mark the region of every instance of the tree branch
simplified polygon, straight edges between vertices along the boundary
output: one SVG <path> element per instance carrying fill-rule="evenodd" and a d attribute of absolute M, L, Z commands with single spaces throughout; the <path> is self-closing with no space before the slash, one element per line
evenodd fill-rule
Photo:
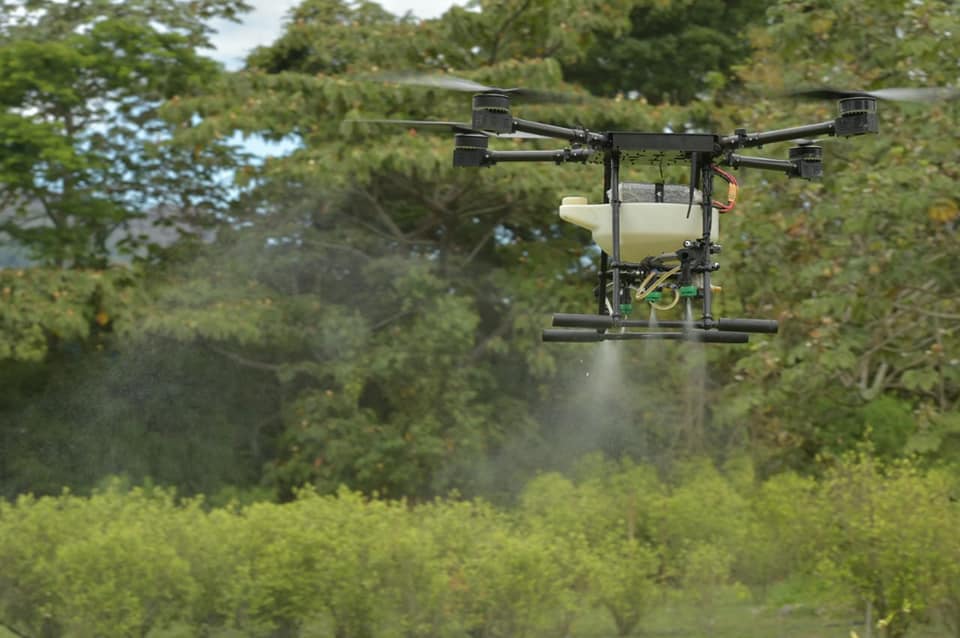
<path fill-rule="evenodd" d="M 462 217 L 482 216 L 483 215 L 501 211 L 507 206 L 503 204 L 473 209 L 466 209 L 457 216 Z"/>
<path fill-rule="evenodd" d="M 432 240 L 424 239 L 412 239 L 402 235 L 399 236 L 388 234 L 368 223 L 360 219 L 353 219 L 360 226 L 381 238 L 406 244 L 414 245 L 417 244 L 429 244 L 436 243 Z"/>
<path fill-rule="evenodd" d="M 304 244 L 325 248 L 347 252 L 353 254 L 366 260 L 370 260 L 374 258 L 362 251 L 345 243 L 339 243 L 331 242 L 315 239 L 303 239 Z"/>
<path fill-rule="evenodd" d="M 370 194 L 367 190 L 355 187 L 354 192 L 360 195 L 370 203 L 374 211 L 390 232 L 394 234 L 397 238 L 402 240 L 408 237 L 396 224 L 377 199 Z"/>
<path fill-rule="evenodd" d="M 239 365 L 250 368 L 273 373 L 277 373 L 282 369 L 283 365 L 262 362 L 247 358 L 239 354 L 225 350 L 207 341 L 201 341 L 202 345 L 209 350 L 227 358 Z"/>
<path fill-rule="evenodd" d="M 19 638 L 30 638 L 27 634 L 22 633 L 17 630 L 11 625 L 6 623 L 0 622 L 0 627 L 2 627 L 15 636 Z"/>
<path fill-rule="evenodd" d="M 528 9 L 532 0 L 525 0 L 512 14 L 508 16 L 496 31 L 497 35 L 491 46 L 491 51 L 487 63 L 489 65 L 495 64 L 504 35 L 511 24 L 514 21 Z"/>
<path fill-rule="evenodd" d="M 444 188 L 448 191 L 439 197 L 444 206 L 448 206 L 457 200 L 470 190 L 471 184 L 472 183 L 466 182 L 454 185 L 449 185 L 440 188 Z"/>
<path fill-rule="evenodd" d="M 415 314 L 414 310 L 408 310 L 397 313 L 379 321 L 370 327 L 371 332 L 377 332 L 394 322 Z"/>
<path fill-rule="evenodd" d="M 490 333 L 484 336 L 480 341 L 465 358 L 465 364 L 468 365 L 472 364 L 481 356 L 492 341 L 496 338 L 504 336 L 513 325 L 513 314 L 508 312 L 504 314 L 498 326 Z"/>
<path fill-rule="evenodd" d="M 906 306 L 895 302 L 894 307 L 902 310 L 914 312 L 929 317 L 953 320 L 960 320 L 960 314 L 949 313 L 927 310 L 914 306 Z"/>
<path fill-rule="evenodd" d="M 501 218 L 493 225 L 490 228 L 483 236 L 470 252 L 461 266 L 466 266 L 470 264 L 474 258 L 478 255 L 483 246 L 493 237 L 503 218 Z"/>

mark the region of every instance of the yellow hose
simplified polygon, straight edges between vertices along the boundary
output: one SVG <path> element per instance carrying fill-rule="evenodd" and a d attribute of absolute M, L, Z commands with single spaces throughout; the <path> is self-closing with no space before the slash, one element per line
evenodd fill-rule
<path fill-rule="evenodd" d="M 637 300 L 642 300 L 650 291 L 655 290 L 663 285 L 668 278 L 681 271 L 681 266 L 676 266 L 662 275 L 655 283 L 648 288 L 647 285 L 654 274 L 651 272 L 645 280 L 640 285 L 637 290 L 636 297 Z"/>
<path fill-rule="evenodd" d="M 651 271 L 645 279 L 641 282 L 637 288 L 636 299 L 641 301 L 641 291 L 644 291 L 648 283 L 652 280 L 655 275 L 655 272 Z"/>
<path fill-rule="evenodd" d="M 675 295 L 673 300 L 670 304 L 666 305 L 658 305 L 657 303 L 651 302 L 651 306 L 656 310 L 665 311 L 669 310 L 675 307 L 678 303 L 681 297 L 678 289 L 673 289 L 674 295 Z"/>

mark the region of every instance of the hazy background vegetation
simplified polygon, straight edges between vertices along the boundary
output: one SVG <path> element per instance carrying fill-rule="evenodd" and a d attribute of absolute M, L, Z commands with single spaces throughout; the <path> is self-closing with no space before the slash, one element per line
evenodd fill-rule
<path fill-rule="evenodd" d="M 436 636 L 789 635 L 960 635 L 958 340 L 958 103 L 880 104 L 881 135 L 824 142 L 825 178 L 816 183 L 742 170 L 739 207 L 721 220 L 720 316 L 777 317 L 782 332 L 738 347 L 664 344 L 544 345 L 538 336 L 553 311 L 590 312 L 596 271 L 589 233 L 558 222 L 554 208 L 564 194 L 600 198 L 600 167 L 535 165 L 453 170 L 451 136 L 351 123 L 350 118 L 469 119 L 469 95 L 370 80 L 390 71 L 449 72 L 494 85 L 568 90 L 585 96 L 580 104 L 515 106 L 517 116 L 602 130 L 761 130 L 833 119 L 836 104 L 783 98 L 794 87 L 956 86 L 960 69 L 960 13 L 949 1 L 479 0 L 426 22 L 389 14 L 374 3 L 306 0 L 289 15 L 282 36 L 230 73 L 204 54 L 211 19 L 243 16 L 241 0 L 0 1 L 0 496 L 0 625 L 19 636 L 236 635 Z M 268 160 L 248 154 L 236 135 L 283 141 L 294 151 Z M 550 143 L 497 141 L 496 148 L 550 148 Z M 653 182 L 658 170 L 636 166 L 628 177 Z M 668 168 L 667 178 L 682 184 L 686 171 Z M 787 144 L 761 151 L 785 158 Z"/>

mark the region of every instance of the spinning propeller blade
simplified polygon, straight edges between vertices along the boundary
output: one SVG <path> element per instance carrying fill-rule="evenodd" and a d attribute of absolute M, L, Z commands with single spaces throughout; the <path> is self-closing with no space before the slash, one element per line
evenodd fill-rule
<path fill-rule="evenodd" d="M 797 146 L 819 146 L 825 143 L 832 144 L 842 138 L 832 137 L 824 137 L 822 138 L 804 138 L 793 140 L 792 143 Z"/>
<path fill-rule="evenodd" d="M 577 102 L 583 100 L 582 96 L 568 93 L 521 88 L 504 88 L 488 86 L 471 80 L 449 75 L 440 75 L 409 73 L 393 74 L 377 75 L 375 79 L 402 84 L 474 93 L 498 93 L 523 99 L 529 102 Z"/>
<path fill-rule="evenodd" d="M 823 87 L 794 91 L 788 94 L 793 97 L 812 99 L 840 99 L 852 97 L 873 97 L 884 100 L 911 102 L 930 102 L 957 99 L 960 95 L 960 89 L 944 87 L 896 88 L 877 89 L 872 91 L 854 90 L 846 90 Z"/>
<path fill-rule="evenodd" d="M 367 124 L 379 124 L 404 126 L 408 128 L 423 129 L 440 129 L 457 133 L 473 133 L 486 135 L 492 138 L 525 139 L 550 139 L 543 136 L 529 133 L 519 132 L 504 134 L 499 134 L 476 130 L 472 128 L 470 123 L 464 122 L 421 120 L 368 119 L 349 119 L 348 122 Z"/>

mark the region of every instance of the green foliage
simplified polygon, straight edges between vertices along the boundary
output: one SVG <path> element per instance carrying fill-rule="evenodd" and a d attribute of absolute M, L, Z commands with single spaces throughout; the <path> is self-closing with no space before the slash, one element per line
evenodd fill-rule
<path fill-rule="evenodd" d="M 147 0 L 119 4 L 104 0 L 93 2 L 29 2 L 6 0 L 0 4 L 0 142 L 0 210 L 4 214 L 0 229 L 11 239 L 28 248 L 36 261 L 57 266 L 104 267 L 113 253 L 132 251 L 152 238 L 131 230 L 130 223 L 154 211 L 155 221 L 175 222 L 179 213 L 189 213 L 197 223 L 200 214 L 222 209 L 226 191 L 214 180 L 216 172 L 230 166 L 230 151 L 220 142 L 189 149 L 171 144 L 172 131 L 181 122 L 165 121 L 157 111 L 164 101 L 195 93 L 217 79 L 219 65 L 197 53 L 197 48 L 208 44 L 209 29 L 202 21 L 219 16 L 232 16 L 246 7 L 242 2 L 164 3 Z"/>
<path fill-rule="evenodd" d="M 749 524 L 750 513 L 746 499 L 737 492 L 708 461 L 702 460 L 690 463 L 682 468 L 680 483 L 671 490 L 665 504 L 665 513 L 658 530 L 670 558 L 680 564 L 689 561 L 692 551 L 694 556 L 707 550 L 700 550 L 697 546 L 722 543 L 716 550 L 714 558 L 731 555 L 742 547 Z M 703 509 L 703 502 L 711 503 L 708 512 Z"/>
<path fill-rule="evenodd" d="M 179 616 L 179 607 L 194 597 L 193 584 L 188 577 L 191 566 L 167 544 L 163 528 L 149 527 L 122 519 L 110 521 L 100 529 L 90 529 L 91 537 L 74 539 L 58 548 L 56 559 L 58 570 L 52 584 L 59 600 L 52 613 L 61 620 L 66 633 L 88 632 L 102 636 L 117 636 L 146 635 L 154 626 L 163 626 Z"/>
<path fill-rule="evenodd" d="M 202 180 L 234 164 L 222 141 L 237 133 L 294 141 L 298 148 L 287 157 L 240 167 L 236 179 L 251 191 L 237 201 L 209 249 L 160 252 L 125 307 L 101 313 L 94 302 L 73 316 L 110 319 L 113 338 L 104 348 L 126 360 L 169 344 L 154 370 L 171 371 L 178 358 L 192 373 L 180 387 L 198 388 L 191 401 L 173 400 L 167 417 L 117 395 L 113 380 L 92 391 L 102 409 L 84 418 L 84 440 L 113 440 L 107 463 L 72 462 L 70 472 L 40 470 L 62 467 L 62 445 L 12 462 L 10 493 L 28 486 L 55 492 L 65 473 L 88 485 L 101 470 L 176 481 L 187 490 L 216 491 L 226 482 L 263 477 L 284 499 L 306 481 L 329 493 L 344 483 L 371 493 L 425 497 L 450 489 L 514 491 L 541 459 L 530 447 L 571 427 L 553 422 L 549 387 L 571 372 L 577 354 L 544 349 L 536 339 L 547 310 L 580 310 L 582 288 L 593 275 L 587 236 L 542 213 L 571 190 L 598 197 L 596 175 L 579 167 L 503 168 L 480 179 L 450 167 L 447 140 L 343 122 L 357 116 L 457 117 L 464 97 L 361 79 L 367 71 L 457 68 L 483 82 L 551 87 L 562 86 L 563 65 L 582 60 L 599 34 L 625 33 L 632 3 L 483 3 L 428 22 L 392 17 L 374 4 L 311 1 L 297 6 L 278 41 L 255 52 L 242 72 L 223 76 L 196 52 L 209 33 L 204 20 L 243 9 L 239 3 L 180 4 L 128 3 L 114 16 L 115 5 L 58 5 L 50 11 L 9 21 L 9 61 L 23 71 L 8 76 L 10 103 L 31 99 L 39 85 L 73 117 L 86 117 L 91 125 L 72 131 L 64 125 L 20 135 L 24 110 L 10 123 L 10 135 L 34 150 L 13 155 L 9 188 L 32 188 L 37 155 L 54 155 L 75 197 L 62 205 L 71 238 L 55 224 L 11 226 L 48 263 L 66 266 L 104 262 L 109 227 L 141 213 L 143 202 L 194 211 L 220 209 L 225 191 Z M 42 433 L 69 440 L 68 419 L 48 407 L 25 406 L 32 399 L 75 405 L 66 376 L 88 370 L 99 380 L 104 363 L 51 368 L 13 403 L 14 417 L 37 433 L 9 450 L 34 446 Z M 645 114 L 623 101 L 590 106 L 525 105 L 525 114 L 552 121 L 575 119 L 591 127 L 658 127 L 687 118 L 669 105 Z M 23 299 L 8 337 L 12 357 L 40 360 L 52 351 L 39 343 L 57 330 L 71 347 L 88 337 L 77 318 L 67 327 L 45 325 L 58 315 Z M 655 413 L 651 400 L 620 419 L 627 450 L 654 453 L 671 437 L 626 431 L 635 415 Z M 219 438 L 233 451 L 216 464 L 177 463 Z M 81 72 L 101 77 L 118 107 L 98 109 L 92 88 L 71 81 Z M 42 30 L 73 39 L 32 58 L 25 53 Z M 548 465 L 565 465 L 585 450 L 577 444 L 548 454 Z M 135 452 L 133 443 L 145 433 L 149 441 L 178 441 L 168 449 Z M 219 364 L 230 370 L 226 394 L 205 373 Z M 104 10 L 96 29 L 71 31 L 89 12 Z M 107 67 L 103 59 L 110 47 L 124 51 L 125 64 Z M 48 74 L 26 62 L 49 58 L 65 71 Z M 485 461 L 500 457 L 511 472 L 491 471 Z M 683 408 L 704 413 L 693 390 Z M 163 384 L 162 396 L 169 397 L 176 384 Z M 680 446 L 696 440 L 696 427 Z M 670 382 L 684 383 L 680 370 Z"/>
<path fill-rule="evenodd" d="M 68 494 L 0 503 L 0 625 L 22 636 L 129 635 L 424 637 L 575 636 L 622 635 L 659 631 L 666 610 L 689 609 L 692 617 L 672 620 L 692 633 L 719 632 L 732 608 L 746 614 L 747 585 L 755 592 L 749 619 L 765 627 L 767 610 L 784 615 L 799 609 L 817 628 L 869 605 L 878 631 L 899 637 L 919 622 L 939 617 L 955 623 L 958 544 L 954 534 L 960 513 L 950 497 L 951 476 L 902 463 L 881 466 L 866 457 L 839 461 L 818 481 L 785 476 L 765 482 L 741 497 L 753 516 L 748 539 L 739 533 L 744 514 L 726 506 L 713 507 L 717 495 L 732 490 L 737 478 L 717 473 L 676 477 L 672 484 L 658 482 L 650 467 L 611 464 L 573 480 L 551 473 L 531 482 L 519 506 L 500 510 L 480 501 L 447 499 L 418 504 L 372 499 L 344 489 L 331 496 L 303 490 L 293 502 L 212 507 L 199 500 L 180 500 L 158 488 L 126 488 L 118 481 L 86 498 Z M 682 492 L 704 488 L 700 511 L 709 535 L 690 526 Z M 644 538 L 660 530 L 680 552 L 671 566 L 668 544 Z M 775 570 L 762 570 L 773 551 L 784 557 Z"/>
<path fill-rule="evenodd" d="M 575 62 L 589 55 L 588 47 L 597 41 L 601 34 L 621 34 L 627 29 L 632 1 L 626 0 L 601 2 L 593 0 L 562 0 L 506 1 L 474 0 L 463 7 L 453 6 L 436 24 L 447 41 L 438 51 L 442 55 L 441 60 L 455 68 L 471 68 L 494 65 L 503 61 L 536 58 L 550 58 L 563 62 Z"/>
<path fill-rule="evenodd" d="M 135 275 L 123 269 L 69 271 L 47 268 L 0 270 L 0 360 L 19 362 L 40 362 L 63 344 L 94 341 L 116 325 L 121 325 L 128 316 L 133 296 L 131 290 L 136 284 Z"/>
<path fill-rule="evenodd" d="M 475 538 L 476 543 L 458 564 L 454 576 L 459 582 L 459 593 L 454 602 L 456 614 L 463 619 L 467 631 L 478 635 L 501 638 L 533 635 L 538 628 L 549 627 L 553 612 L 560 607 L 562 593 L 566 590 L 570 574 L 563 570 L 563 564 L 554 558 L 563 547 L 549 536 L 530 530 L 519 533 L 504 525 L 500 525 Z"/>
<path fill-rule="evenodd" d="M 339 74 L 358 65 L 389 68 L 414 54 L 423 39 L 419 37 L 419 29 L 413 20 L 397 18 L 374 2 L 351 3 L 338 0 L 305 0 L 291 10 L 286 31 L 272 45 L 259 47 L 248 58 L 248 67 L 270 73 L 293 71 L 314 74 Z"/>
<path fill-rule="evenodd" d="M 268 504 L 253 505 L 245 511 L 247 540 L 240 540 L 240 570 L 232 604 L 247 611 L 248 619 L 238 619 L 239 625 L 259 631 L 274 631 L 294 628 L 309 620 L 323 619 L 331 624 L 335 636 L 371 636 L 378 607 L 373 600 L 379 584 L 377 576 L 380 557 L 372 538 L 381 535 L 390 521 L 378 515 L 381 505 L 365 506 L 357 496 L 344 493 L 336 500 L 306 494 L 281 512 L 279 506 Z"/>
<path fill-rule="evenodd" d="M 21 497 L 14 506 L 4 504 L 0 514 L 2 580 L 3 624 L 16 630 L 41 635 L 75 635 L 79 632 L 105 636 L 147 635 L 151 628 L 167 625 L 179 615 L 179 607 L 190 602 L 196 592 L 189 577 L 190 565 L 171 547 L 171 532 L 183 524 L 169 494 L 152 494 L 137 490 L 125 494 L 111 489 L 85 500 L 66 494 L 58 498 Z"/>
<path fill-rule="evenodd" d="M 952 261 L 956 151 L 941 134 L 956 117 L 956 102 L 914 105 L 885 102 L 880 104 L 881 134 L 824 144 L 826 174 L 821 185 L 766 181 L 760 190 L 749 172 L 742 177 L 744 198 L 739 215 L 727 216 L 735 254 L 729 288 L 742 299 L 746 314 L 779 315 L 783 327 L 776 343 L 758 347 L 735 363 L 740 382 L 732 387 L 735 399 L 726 406 L 729 416 L 748 426 L 767 459 L 764 472 L 786 467 L 808 467 L 818 453 L 851 451 L 871 433 L 883 455 L 894 456 L 923 441 L 954 408 L 958 395 L 955 332 L 947 318 L 957 314 Z M 870 88 L 935 85 L 950 81 L 938 56 L 956 53 L 955 39 L 944 39 L 943 30 L 956 29 L 958 16 L 949 3 L 930 2 L 905 9 L 900 3 L 829 3 L 783 2 L 770 9 L 770 28 L 755 31 L 753 63 L 740 69 L 749 87 L 762 95 L 817 84 Z M 731 124 L 747 121 L 758 128 L 782 126 L 800 117 L 813 121 L 834 117 L 829 105 L 775 103 L 751 98 L 728 116 Z M 771 263 L 779 274 L 770 277 Z"/>
<path fill-rule="evenodd" d="M 587 568 L 590 585 L 590 598 L 609 613 L 615 624 L 618 636 L 630 636 L 658 601 L 655 579 L 658 563 L 656 552 L 634 538 L 612 538 L 592 549 L 588 556 Z"/>
<path fill-rule="evenodd" d="M 756 583 L 768 583 L 786 580 L 813 562 L 820 543 L 817 524 L 819 514 L 815 481 L 810 478 L 787 472 L 777 475 L 764 482 L 750 500 L 750 521 L 745 527 L 749 540 L 746 547 L 739 555 L 739 572 L 746 581 Z"/>
<path fill-rule="evenodd" d="M 468 42 L 453 33 L 466 28 L 479 41 L 497 35 L 506 17 L 498 6 L 480 13 L 453 11 L 440 21 L 420 24 L 393 18 L 369 3 L 306 2 L 293 13 L 286 33 L 272 46 L 259 49 L 221 93 L 171 106 L 179 113 L 205 112 L 204 122 L 184 133 L 195 144 L 237 130 L 300 143 L 291 155 L 248 170 L 257 190 L 239 202 L 232 213 L 244 228 L 219 234 L 216 245 L 196 267 L 159 277 L 159 295 L 137 327 L 141 334 L 203 343 L 226 358 L 257 369 L 272 370 L 289 394 L 282 417 L 286 429 L 266 478 L 285 496 L 306 481 L 329 493 L 343 482 L 370 493 L 427 497 L 454 487 L 471 491 L 488 481 L 484 460 L 510 449 L 515 436 L 538 435 L 533 401 L 556 367 L 556 357 L 539 347 L 537 337 L 547 305 L 565 297 L 589 273 L 580 262 L 584 239 L 542 215 L 543 206 L 560 196 L 553 171 L 506 170 L 483 182 L 450 166 L 448 143 L 428 136 L 342 122 L 343 118 L 381 115 L 446 118 L 464 103 L 455 96 L 363 80 L 358 71 L 430 66 L 417 46 L 462 47 Z M 501 59 L 474 75 L 481 80 L 550 85 L 561 78 L 555 59 Z M 560 7 L 518 4 L 510 42 L 536 44 L 523 30 L 545 28 L 542 14 Z M 601 116 L 625 122 L 633 113 L 622 105 Z M 576 185 L 585 184 L 574 168 L 560 169 Z M 565 107 L 540 107 L 547 116 L 560 117 Z M 614 19 L 611 7 L 592 15 Z"/>
<path fill-rule="evenodd" d="M 825 505 L 822 523 L 827 531 L 823 555 L 831 569 L 831 576 L 848 582 L 863 601 L 871 603 L 878 619 L 889 636 L 903 636 L 913 621 L 942 596 L 942 587 L 954 577 L 945 563 L 943 551 L 950 547 L 950 539 L 955 533 L 956 510 L 942 476 L 938 473 L 921 474 L 909 464 L 903 463 L 883 468 L 867 457 L 856 462 L 844 464 L 829 473 L 821 488 Z"/>
<path fill-rule="evenodd" d="M 732 483 L 705 462 L 691 464 L 679 470 L 675 485 L 662 483 L 650 466 L 639 466 L 627 461 L 620 464 L 606 463 L 596 457 L 583 464 L 584 479 L 577 483 L 555 474 L 542 475 L 530 483 L 521 498 L 525 514 L 545 525 L 557 535 L 586 543 L 581 554 L 588 601 L 608 611 L 619 636 L 631 635 L 663 598 L 667 586 L 678 587 L 685 599 L 697 599 L 706 607 L 737 591 L 731 572 L 738 556 L 745 565 L 752 564 L 754 557 L 745 555 L 746 533 L 753 521 L 747 500 L 736 492 Z M 576 556 L 576 543 L 569 551 Z"/>
<path fill-rule="evenodd" d="M 596 30 L 590 49 L 575 62 L 565 66 L 565 77 L 595 93 L 609 96 L 635 93 L 649 103 L 689 103 L 707 91 L 718 92 L 729 89 L 733 79 L 731 68 L 750 54 L 750 41 L 746 36 L 752 26 L 761 24 L 771 3 L 765 0 L 732 3 L 715 0 L 682 1 L 636 0 L 631 3 L 630 28 L 626 34 L 603 29 Z"/>
<path fill-rule="evenodd" d="M 244 10 L 239 2 L 7 2 L 0 26 L 0 173 L 6 233 L 48 267 L 0 272 L 0 355 L 3 359 L 2 492 L 57 493 L 64 483 L 89 488 L 106 473 L 179 484 L 185 493 L 267 490 L 287 501 L 306 483 L 329 495 L 345 484 L 366 494 L 426 501 L 453 488 L 509 501 L 536 472 L 570 468 L 587 451 L 651 463 L 630 469 L 593 460 L 573 482 L 547 473 L 523 493 L 524 523 L 533 530 L 574 529 L 554 539 L 575 578 L 555 591 L 532 587 L 574 619 L 590 571 L 579 557 L 586 546 L 656 564 L 655 577 L 609 574 L 625 601 L 630 587 L 706 587 L 688 595 L 721 598 L 746 585 L 787 578 L 809 560 L 835 576 L 846 568 L 814 551 L 823 537 L 792 522 L 816 517 L 813 485 L 791 473 L 756 488 L 752 468 L 723 465 L 730 457 L 753 456 L 760 479 L 788 469 L 811 475 L 866 443 L 885 462 L 916 452 L 931 466 L 958 449 L 955 243 L 957 149 L 949 135 L 957 105 L 881 106 L 882 134 L 826 146 L 827 175 L 821 185 L 762 178 L 743 170 L 740 207 L 723 219 L 724 270 L 718 273 L 720 315 L 778 316 L 782 334 L 737 350 L 655 344 L 611 350 L 544 346 L 537 337 L 550 311 L 590 311 L 596 254 L 587 234 L 549 215 L 561 195 L 601 196 L 597 166 L 503 166 L 475 173 L 451 168 L 449 138 L 349 121 L 365 117 L 466 119 L 469 96 L 382 82 L 378 74 L 395 70 L 449 71 L 491 84 L 613 94 L 638 90 L 647 100 L 589 98 L 577 105 L 516 104 L 519 116 L 607 129 L 767 128 L 833 118 L 832 108 L 766 99 L 788 88 L 821 82 L 869 87 L 950 83 L 956 55 L 957 13 L 950 3 L 777 3 L 532 1 L 476 2 L 426 22 L 391 15 L 374 3 L 309 0 L 295 8 L 278 41 L 255 51 L 242 71 L 226 74 L 197 52 L 210 33 L 206 20 Z M 144 239 L 126 226 L 150 207 L 170 220 L 189 211 L 192 222 L 225 221 L 204 247 L 183 241 L 132 271 L 102 268 L 118 250 L 116 231 L 131 249 Z M 238 133 L 294 143 L 289 155 L 240 166 L 223 141 Z M 392 601 L 413 609 L 410 633 L 444 632 L 434 610 L 452 603 L 425 571 L 423 600 Z M 292 593 L 288 617 L 258 619 L 273 632 L 305 621 Z M 444 553 L 417 530 L 405 542 L 442 562 Z M 523 564 L 545 560 L 505 537 L 497 541 Z M 542 141 L 491 140 L 494 148 L 550 148 Z M 234 169 L 239 190 L 229 190 L 213 173 Z M 542 618 L 489 621 L 524 628 L 540 626 Z M 630 179 L 656 180 L 656 171 L 632 166 Z M 580 523 L 563 499 L 575 500 L 591 520 Z M 668 103 L 710 94 L 713 99 L 682 107 Z"/>
<path fill-rule="evenodd" d="M 396 510 L 393 524 L 388 531 L 390 541 L 385 548 L 381 586 L 383 593 L 379 603 L 389 611 L 391 629 L 382 633 L 410 638 L 428 638 L 455 635 L 460 624 L 457 619 L 450 618 L 450 610 L 458 594 L 453 565 L 465 547 L 462 533 L 455 539 L 444 524 L 448 522 L 464 525 L 470 504 L 457 508 L 447 504 L 437 504 L 412 510 Z"/>
<path fill-rule="evenodd" d="M 10 498 L 24 492 L 55 494 L 66 484 L 86 491 L 106 475 L 124 475 L 134 482 L 152 479 L 159 484 L 180 486 L 181 492 L 215 494 L 230 485 L 255 485 L 260 473 L 259 465 L 269 459 L 272 430 L 277 427 L 273 375 L 224 362 L 206 349 L 180 345 L 164 340 L 143 340 L 121 346 L 101 333 L 88 352 L 74 342 L 61 345 L 46 363 L 5 363 L 0 369 L 4 382 L 2 443 L 3 461 L 0 465 L 3 496 Z"/>

